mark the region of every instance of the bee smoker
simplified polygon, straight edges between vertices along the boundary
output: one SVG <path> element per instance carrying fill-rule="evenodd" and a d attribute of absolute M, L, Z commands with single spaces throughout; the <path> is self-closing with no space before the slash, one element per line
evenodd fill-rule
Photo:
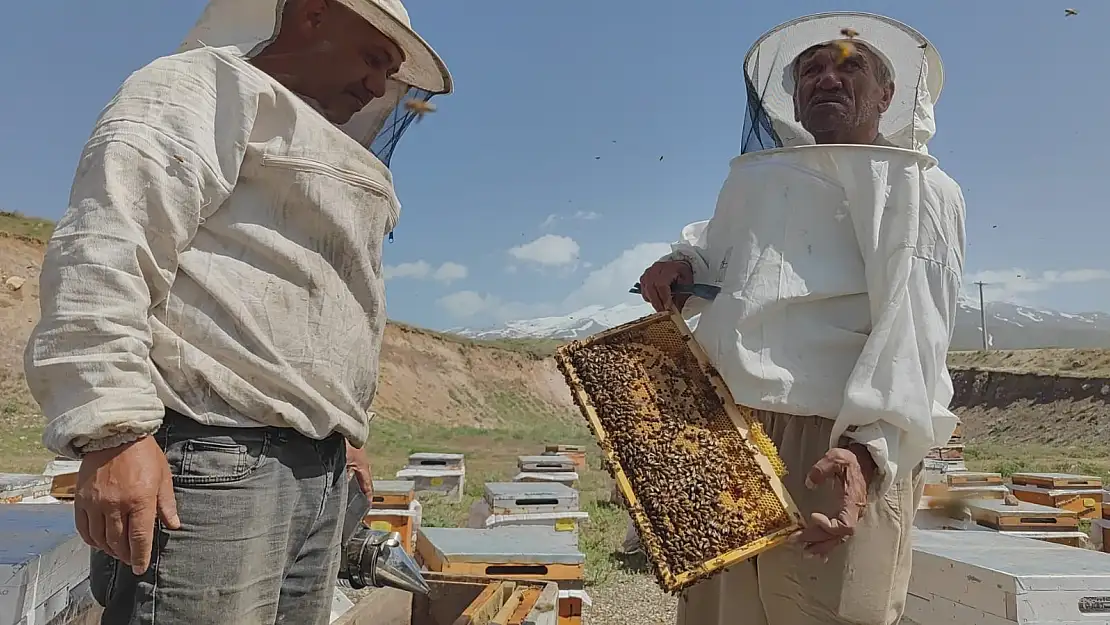
<path fill-rule="evenodd" d="M 428 595 L 429 586 L 420 573 L 419 567 L 403 548 L 399 534 L 367 528 L 362 521 L 371 508 L 371 504 L 353 477 L 348 484 L 348 500 L 343 525 L 339 579 L 355 590 L 368 587 L 401 589 L 416 594 Z"/>

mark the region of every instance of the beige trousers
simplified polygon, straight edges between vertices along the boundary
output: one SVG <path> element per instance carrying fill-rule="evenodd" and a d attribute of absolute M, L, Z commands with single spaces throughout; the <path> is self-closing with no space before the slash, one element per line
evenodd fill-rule
<path fill-rule="evenodd" d="M 804 558 L 801 547 L 787 542 L 688 589 L 679 600 L 677 625 L 897 625 L 904 609 L 909 580 L 912 549 L 910 541 L 914 514 L 925 484 L 919 468 L 912 476 L 895 483 L 881 500 L 867 507 L 854 536 L 830 554 L 827 564 L 816 558 Z M 769 436 L 775 443 L 788 470 L 784 483 L 805 518 L 813 511 L 835 512 L 836 504 L 831 488 L 806 489 L 804 482 L 808 470 L 828 451 L 833 420 L 823 418 L 764 413 L 759 415 Z"/>

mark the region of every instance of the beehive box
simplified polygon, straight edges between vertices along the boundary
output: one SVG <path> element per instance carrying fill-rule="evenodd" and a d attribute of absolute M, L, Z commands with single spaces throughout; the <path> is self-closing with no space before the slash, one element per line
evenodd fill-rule
<path fill-rule="evenodd" d="M 1105 520 L 1110 520 L 1110 490 L 1103 490 L 1103 499 L 1104 505 L 1102 508 L 1102 518 Z"/>
<path fill-rule="evenodd" d="M 461 501 L 465 483 L 465 469 L 448 469 L 408 467 L 397 472 L 395 477 L 399 480 L 413 481 L 416 494 L 431 494 L 440 495 L 454 501 Z"/>
<path fill-rule="evenodd" d="M 927 453 L 926 457 L 930 459 L 951 460 L 962 460 L 964 447 L 961 443 L 954 445 L 950 444 L 945 446 L 931 448 Z"/>
<path fill-rule="evenodd" d="M 373 480 L 373 495 L 371 499 L 371 507 L 377 509 L 398 509 L 407 510 L 415 497 L 415 483 L 410 480 Z"/>
<path fill-rule="evenodd" d="M 933 459 L 927 458 L 923 462 L 923 466 L 926 476 L 926 481 L 946 481 L 946 474 L 954 472 L 963 472 L 967 471 L 965 461 L 961 459 L 953 460 Z"/>
<path fill-rule="evenodd" d="M 985 472 L 959 471 L 946 473 L 946 479 L 948 486 L 996 485 L 1002 485 L 1002 477 L 1001 473 Z"/>
<path fill-rule="evenodd" d="M 1033 486 L 1050 489 L 1083 488 L 1083 487 L 1102 488 L 1102 481 L 1100 477 L 1061 473 L 1015 473 L 1011 475 L 1011 480 L 1014 485 Z"/>
<path fill-rule="evenodd" d="M 51 496 L 52 480 L 49 476 L 25 474 L 0 473 L 0 504 L 11 503 L 19 503 L 24 500 Z"/>
<path fill-rule="evenodd" d="M 52 478 L 52 483 L 50 496 L 60 499 L 70 499 L 74 498 L 78 471 L 82 461 L 58 457 L 48 463 L 42 475 Z"/>
<path fill-rule="evenodd" d="M 21 504 L 17 505 L 0 505 L 0 625 L 24 625 L 30 623 L 48 623 L 69 611 L 81 597 L 77 591 L 88 585 L 90 549 L 78 535 L 74 522 L 73 505 L 55 504 Z"/>
<path fill-rule="evenodd" d="M 371 509 L 363 518 L 364 524 L 371 529 L 392 532 L 396 532 L 400 535 L 403 548 L 410 554 L 415 553 L 417 531 L 420 525 L 422 509 L 418 501 L 412 500 L 408 509 Z"/>
<path fill-rule="evenodd" d="M 608 470 L 616 480 L 662 589 L 673 593 L 787 540 L 803 521 L 781 481 L 782 464 L 772 443 L 763 433 L 751 412 L 736 405 L 729 391 L 679 315 L 658 313 L 559 348 L 556 361 L 602 450 Z"/>
<path fill-rule="evenodd" d="M 521 472 L 573 472 L 577 469 L 572 458 L 556 454 L 546 454 L 544 455 L 538 455 L 522 456 L 518 457 L 518 470 Z"/>
<path fill-rule="evenodd" d="M 542 483 L 490 482 L 485 485 L 484 496 L 490 514 L 502 515 L 559 512 L 579 510 L 579 493 L 574 489 L 560 483 Z"/>
<path fill-rule="evenodd" d="M 1010 493 L 1009 488 L 1003 484 L 995 484 L 991 485 L 974 485 L 952 486 L 947 487 L 947 495 L 954 497 L 969 499 L 1004 499 L 1006 495 Z"/>
<path fill-rule="evenodd" d="M 565 445 L 560 444 L 556 445 L 547 445 L 545 450 L 549 453 L 553 453 L 566 456 L 571 458 L 578 469 L 583 469 L 587 468 L 586 452 L 585 447 L 577 445 Z"/>
<path fill-rule="evenodd" d="M 1103 491 L 1099 489 L 1051 489 L 1032 486 L 1015 485 L 1011 489 L 1014 495 L 1021 501 L 1073 511 L 1082 519 L 1093 519 L 1101 517 L 1103 509 Z"/>
<path fill-rule="evenodd" d="M 1098 519 L 1091 520 L 1091 533 L 1090 538 L 1102 552 L 1110 554 L 1110 520 Z"/>
<path fill-rule="evenodd" d="M 411 625 L 454 625 L 458 623 L 502 623 L 506 625 L 557 625 L 557 613 L 554 608 L 558 600 L 559 590 L 557 583 L 537 583 L 522 581 L 503 581 L 472 577 L 450 576 L 437 573 L 425 572 L 425 578 L 429 586 L 429 595 L 414 594 L 412 598 L 412 612 Z"/>
<path fill-rule="evenodd" d="M 417 542 L 417 554 L 419 561 L 433 571 L 450 574 L 517 579 L 548 580 L 559 582 L 583 580 L 585 556 L 579 551 L 572 536 L 546 528 L 528 527 L 507 527 L 492 529 L 450 528 L 429 528 L 420 529 Z"/>
<path fill-rule="evenodd" d="M 1018 539 L 998 532 L 970 532 L 915 530 L 913 536 L 912 573 L 903 621 L 929 625 L 942 623 L 950 625 L 1106 625 L 1109 621 L 1105 597 L 1110 596 L 1110 559 L 1106 554 L 1084 549 L 1075 549 L 1042 541 Z"/>
<path fill-rule="evenodd" d="M 513 482 L 530 483 L 556 483 L 564 485 L 571 488 L 577 487 L 579 476 L 577 472 L 568 471 L 566 472 L 522 472 L 513 477 Z"/>
<path fill-rule="evenodd" d="M 1001 531 L 1076 531 L 1079 525 L 1077 515 L 1073 512 L 1019 501 L 1017 505 L 1008 505 L 1002 500 L 970 500 L 965 503 L 970 509 L 973 517 L 977 523 Z"/>
<path fill-rule="evenodd" d="M 460 469 L 464 468 L 464 454 L 458 453 L 419 452 L 411 454 L 408 458 L 408 466 L 414 468 Z"/>
<path fill-rule="evenodd" d="M 1077 529 L 1068 531 L 1004 531 L 998 532 L 1004 535 L 1015 537 L 1042 541 L 1065 546 L 1074 547 L 1081 547 L 1088 538 L 1085 533 Z"/>
<path fill-rule="evenodd" d="M 504 515 L 500 514 L 489 515 L 484 521 L 483 528 L 488 529 L 507 527 L 536 527 L 552 529 L 557 532 L 568 532 L 574 538 L 576 546 L 581 524 L 587 521 L 589 517 L 588 513 L 583 511 L 569 511 L 567 512 L 550 512 L 511 514 Z"/>

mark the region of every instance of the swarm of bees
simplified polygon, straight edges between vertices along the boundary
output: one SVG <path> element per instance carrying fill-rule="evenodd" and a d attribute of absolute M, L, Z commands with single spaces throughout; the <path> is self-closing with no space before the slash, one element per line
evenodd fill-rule
<path fill-rule="evenodd" d="M 419 121 L 423 119 L 424 115 L 435 112 L 436 108 L 435 105 L 426 100 L 409 98 L 409 99 L 405 100 L 404 105 L 405 109 L 416 114 L 416 120 Z"/>
<path fill-rule="evenodd" d="M 604 429 L 598 441 L 613 454 L 629 481 L 636 499 L 631 508 L 634 518 L 644 517 L 649 528 L 637 523 L 644 551 L 649 555 L 662 586 L 668 588 L 663 568 L 675 575 L 696 570 L 705 563 L 791 525 L 790 518 L 758 464 L 752 446 L 741 438 L 725 411 L 721 399 L 700 369 L 686 348 L 678 331 L 672 328 L 673 337 L 662 336 L 651 326 L 639 336 L 623 336 L 620 342 L 576 343 L 565 352 Z M 670 337 L 679 347 L 659 345 Z"/>

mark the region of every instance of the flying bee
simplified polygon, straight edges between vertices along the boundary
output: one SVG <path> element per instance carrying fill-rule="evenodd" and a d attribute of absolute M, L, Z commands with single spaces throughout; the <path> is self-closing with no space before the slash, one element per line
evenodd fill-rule
<path fill-rule="evenodd" d="M 404 102 L 405 109 L 416 114 L 417 121 L 421 120 L 425 115 L 436 111 L 435 105 L 425 100 L 413 99 L 409 99 Z"/>
<path fill-rule="evenodd" d="M 1076 9 L 1072 9 L 1068 8 L 1070 9 L 1065 9 L 1065 16 L 1073 16 L 1078 15 L 1078 11 Z"/>
<path fill-rule="evenodd" d="M 842 63 L 854 54 L 857 50 L 855 45 L 850 41 L 837 41 L 835 44 L 838 50 L 837 62 Z"/>
<path fill-rule="evenodd" d="M 853 39 L 859 36 L 859 32 L 850 27 L 845 27 L 840 30 L 841 35 L 849 39 Z"/>

